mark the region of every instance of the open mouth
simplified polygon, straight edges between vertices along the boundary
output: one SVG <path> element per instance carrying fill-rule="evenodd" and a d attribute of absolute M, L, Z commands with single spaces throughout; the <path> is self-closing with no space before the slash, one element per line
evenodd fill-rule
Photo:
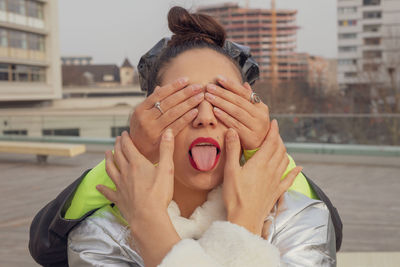
<path fill-rule="evenodd" d="M 201 137 L 194 140 L 190 146 L 188 153 L 190 162 L 193 167 L 197 170 L 202 171 L 210 171 L 215 167 L 218 162 L 220 155 L 220 151 L 221 153 L 220 147 L 218 143 L 215 139 L 211 138 L 205 138 Z"/>

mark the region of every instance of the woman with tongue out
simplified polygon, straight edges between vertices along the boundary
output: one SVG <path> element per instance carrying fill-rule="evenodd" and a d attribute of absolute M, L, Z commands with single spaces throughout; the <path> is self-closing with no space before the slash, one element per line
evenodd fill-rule
<path fill-rule="evenodd" d="M 329 212 L 323 202 L 311 199 L 294 191 L 286 192 L 302 169 L 299 167 L 288 169 L 289 160 L 275 120 L 270 123 L 267 106 L 260 102 L 252 92 L 250 85 L 243 81 L 251 81 L 231 55 L 226 52 L 225 32 L 221 26 L 209 16 L 198 14 L 190 14 L 183 8 L 175 7 L 170 10 L 168 17 L 169 27 L 174 34 L 168 44 L 149 69 L 142 84 L 149 92 L 149 96 L 136 110 L 131 122 L 131 135 L 125 132 L 115 140 L 114 154 L 110 151 L 106 153 L 106 171 L 114 183 L 110 185 L 114 190 L 100 184 L 97 189 L 116 206 L 108 205 L 98 210 L 70 232 L 68 238 L 68 262 L 70 266 L 102 265 L 139 266 L 278 266 L 282 264 L 301 266 L 335 266 L 334 234 L 330 219 Z M 159 127 L 165 125 L 162 136 L 153 146 L 159 146 L 159 153 L 148 153 L 156 150 L 143 142 L 140 135 L 147 131 L 136 127 Z M 242 167 L 239 163 L 243 150 L 248 151 L 259 149 Z M 80 195 L 78 190 L 71 204 Z"/>

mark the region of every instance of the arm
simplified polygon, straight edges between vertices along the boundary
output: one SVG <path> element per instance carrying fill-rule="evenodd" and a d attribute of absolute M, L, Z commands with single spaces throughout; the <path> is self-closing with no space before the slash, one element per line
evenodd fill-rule
<path fill-rule="evenodd" d="M 325 204 L 320 201 L 310 199 L 294 191 L 288 191 L 284 196 L 283 200 L 279 202 L 278 211 L 275 222 L 271 225 L 268 240 L 278 247 L 281 253 L 281 262 L 289 266 L 336 266 L 336 255 L 335 234 L 329 211 Z"/>
<path fill-rule="evenodd" d="M 243 228 L 228 222 L 214 222 L 211 226 L 198 241 L 191 239 L 184 239 L 175 244 L 162 260 L 159 266 L 164 267 L 188 266 L 209 267 L 236 266 L 278 266 L 279 260 L 279 251 L 273 245 Z M 130 234 L 128 229 L 109 206 L 100 210 L 81 224 L 70 233 L 68 239 L 68 261 L 71 266 L 143 266 L 144 262 L 140 255 L 134 249 L 136 244 L 127 238 Z M 156 228 L 155 238 L 147 237 L 150 243 L 157 243 L 159 240 L 158 236 L 162 235 L 161 229 Z"/>

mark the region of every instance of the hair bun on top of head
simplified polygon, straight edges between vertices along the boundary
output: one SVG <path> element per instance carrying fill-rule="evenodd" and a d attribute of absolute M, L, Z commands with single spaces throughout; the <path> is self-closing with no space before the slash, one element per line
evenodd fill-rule
<path fill-rule="evenodd" d="M 210 16 L 205 14 L 197 13 L 190 13 L 185 9 L 181 7 L 176 6 L 171 8 L 168 14 L 168 26 L 173 35 L 170 40 L 168 44 L 172 46 L 183 44 L 189 42 L 194 42 L 199 41 L 206 42 L 210 44 L 220 46 L 218 47 L 223 47 L 226 38 L 226 34 L 223 26 Z"/>
<path fill-rule="evenodd" d="M 221 47 L 233 60 L 237 62 L 241 69 L 245 81 L 252 85 L 259 77 L 259 69 L 258 65 L 251 55 L 249 47 L 237 44 L 226 39 L 226 34 L 224 28 L 210 16 L 198 13 L 190 14 L 186 9 L 179 7 L 173 7 L 169 12 L 168 17 L 169 29 L 175 34 L 170 38 L 163 38 L 144 55 L 141 58 L 138 65 L 139 78 L 141 89 L 149 94 L 153 91 L 153 88 L 148 88 L 148 82 L 151 72 L 156 65 L 157 60 L 164 50 L 172 46 L 177 46 L 184 45 L 191 42 L 204 42 Z"/>

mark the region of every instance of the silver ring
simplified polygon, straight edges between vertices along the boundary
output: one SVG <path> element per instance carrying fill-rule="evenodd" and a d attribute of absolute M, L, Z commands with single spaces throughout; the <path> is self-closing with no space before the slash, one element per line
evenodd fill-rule
<path fill-rule="evenodd" d="M 159 110 L 161 114 L 164 114 L 163 110 L 161 109 L 160 102 L 156 102 L 154 105 L 155 108 Z"/>
<path fill-rule="evenodd" d="M 261 101 L 261 100 L 259 96 L 254 92 L 253 91 L 250 97 L 250 102 L 253 104 L 262 102 Z"/>

